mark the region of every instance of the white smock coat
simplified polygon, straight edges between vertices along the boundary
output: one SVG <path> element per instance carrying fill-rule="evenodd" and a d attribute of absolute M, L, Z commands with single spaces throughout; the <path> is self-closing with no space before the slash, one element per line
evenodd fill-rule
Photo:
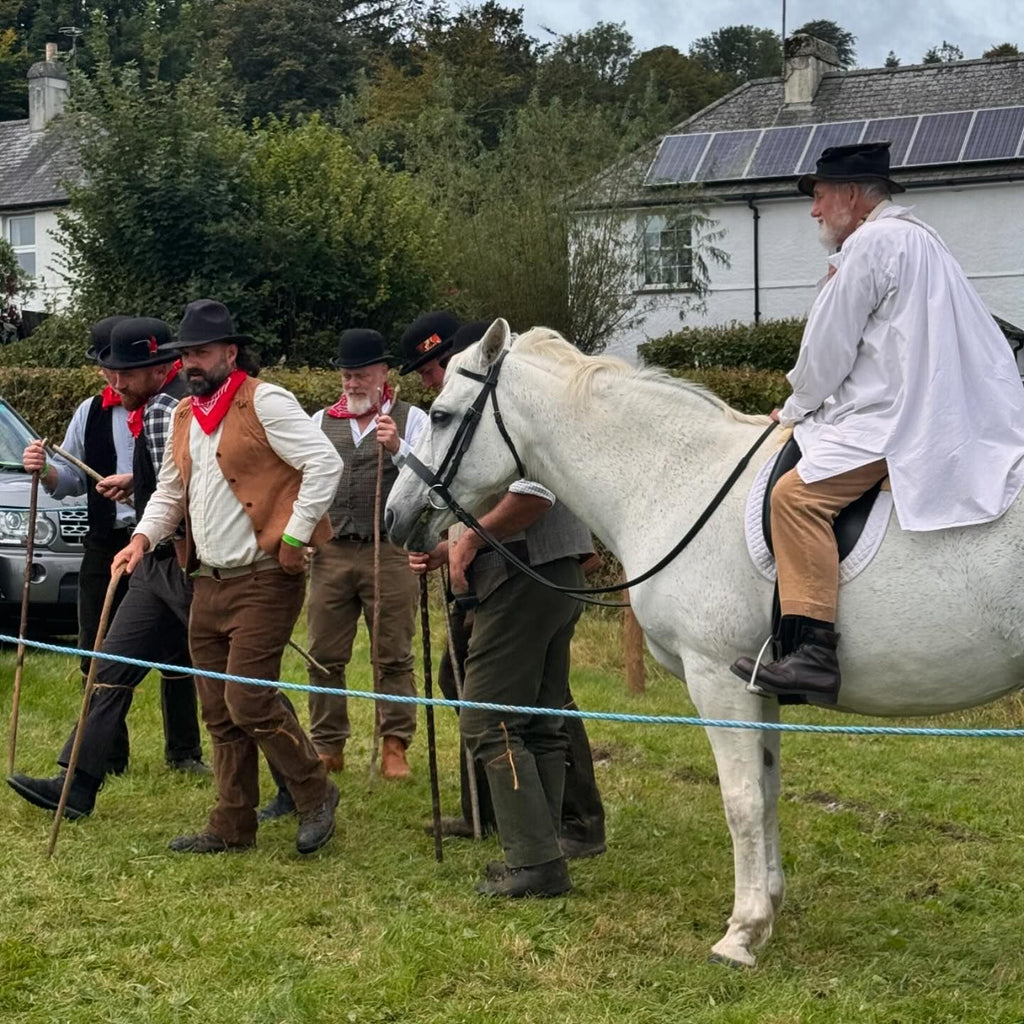
<path fill-rule="evenodd" d="M 886 458 L 898 522 L 904 530 L 927 531 L 988 522 L 1002 516 L 1024 485 L 1024 389 L 1008 343 L 955 259 L 936 233 L 905 208 L 888 203 L 875 210 L 829 261 L 838 268 L 819 293 L 809 315 L 796 366 L 787 376 L 794 390 L 779 414 L 783 423 L 796 423 L 794 434 L 804 453 L 796 472 L 809 484 Z"/>

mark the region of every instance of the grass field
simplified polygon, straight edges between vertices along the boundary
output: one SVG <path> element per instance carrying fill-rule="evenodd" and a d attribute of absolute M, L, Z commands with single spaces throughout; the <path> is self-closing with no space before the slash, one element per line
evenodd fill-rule
<path fill-rule="evenodd" d="M 444 864 L 437 865 L 422 827 L 430 807 L 423 724 L 412 751 L 413 781 L 366 787 L 371 715 L 369 702 L 352 702 L 356 733 L 348 748 L 338 836 L 322 853 L 304 861 L 295 854 L 292 822 L 265 827 L 253 854 L 204 857 L 172 855 L 165 844 L 173 835 L 202 826 L 211 798 L 210 783 L 172 775 L 163 765 L 156 685 L 143 683 L 130 719 L 134 755 L 129 773 L 107 783 L 92 819 L 64 825 L 56 858 L 44 859 L 50 818 L 4 790 L 0 835 L 0 1022 L 18 1022 L 224 1022 L 366 1024 L 373 1022 L 764 1022 L 1007 1022 L 1024 1020 L 1024 790 L 1021 741 L 785 736 L 781 820 L 789 891 L 772 939 L 755 971 L 731 970 L 704 962 L 710 946 L 723 933 L 732 898 L 732 858 L 708 744 L 699 729 L 596 723 L 590 731 L 609 819 L 609 853 L 573 867 L 576 893 L 556 901 L 483 902 L 472 889 L 483 863 L 498 854 L 495 842 L 446 841 Z M 613 621 L 586 615 L 575 646 L 574 691 L 584 708 L 691 714 L 683 685 L 652 666 L 645 696 L 625 694 Z M 47 775 L 77 707 L 71 659 L 29 653 L 17 769 Z M 456 728 L 450 712 L 438 712 L 443 807 L 450 813 L 457 807 Z M 1024 707 L 1015 699 L 944 723 L 1018 726 Z M 0 652 L 0 699 L 9 707 L 14 655 Z M 298 658 L 289 654 L 284 678 L 304 682 Z M 350 684 L 368 684 L 364 647 Z M 827 720 L 806 710 L 789 720 Z"/>

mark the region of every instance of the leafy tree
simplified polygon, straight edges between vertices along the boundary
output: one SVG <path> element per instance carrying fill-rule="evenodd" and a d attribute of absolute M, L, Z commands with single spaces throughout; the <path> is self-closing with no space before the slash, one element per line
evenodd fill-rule
<path fill-rule="evenodd" d="M 16 340 L 21 319 L 19 296 L 23 299 L 29 296 L 34 290 L 31 280 L 23 271 L 11 246 L 6 240 L 0 237 L 0 344 L 8 344 Z"/>
<path fill-rule="evenodd" d="M 664 109 L 662 124 L 666 127 L 682 120 L 724 95 L 732 86 L 732 80 L 726 74 L 709 71 L 704 63 L 681 53 L 674 47 L 665 45 L 641 52 L 629 67 L 623 87 L 624 96 L 636 105 L 652 99 Z"/>
<path fill-rule="evenodd" d="M 18 46 L 18 39 L 16 29 L 10 27 L 0 30 L 0 120 L 20 119 L 28 116 L 27 72 L 32 62 L 29 53 L 25 48 Z"/>
<path fill-rule="evenodd" d="M 1021 55 L 1021 51 L 1016 44 L 1009 42 L 1005 42 L 1000 44 L 995 45 L 983 53 L 984 58 L 1012 57 Z"/>
<path fill-rule="evenodd" d="M 821 19 L 810 21 L 795 30 L 794 34 L 807 34 L 831 44 L 835 47 L 839 60 L 839 66 L 844 69 L 848 69 L 854 66 L 856 62 L 856 54 L 855 49 L 856 37 L 833 21 Z"/>
<path fill-rule="evenodd" d="M 613 103 L 618 101 L 634 56 L 633 39 L 622 24 L 600 22 L 588 31 L 560 36 L 554 47 L 543 57 L 538 70 L 538 85 L 542 99 L 557 97 L 568 102 L 583 98 L 596 103 Z"/>
<path fill-rule="evenodd" d="M 901 62 L 899 58 L 894 51 L 890 50 L 884 62 L 884 67 L 889 68 L 895 68 L 900 66 Z"/>
<path fill-rule="evenodd" d="M 690 48 L 690 56 L 700 61 L 711 71 L 727 75 L 737 84 L 759 78 L 777 76 L 782 71 L 781 41 L 777 33 L 772 30 L 748 25 L 727 26 L 694 41 Z"/>
<path fill-rule="evenodd" d="M 921 62 L 923 64 L 931 64 L 955 62 L 964 59 L 964 54 L 960 47 L 943 40 L 941 46 L 933 46 L 923 55 Z"/>

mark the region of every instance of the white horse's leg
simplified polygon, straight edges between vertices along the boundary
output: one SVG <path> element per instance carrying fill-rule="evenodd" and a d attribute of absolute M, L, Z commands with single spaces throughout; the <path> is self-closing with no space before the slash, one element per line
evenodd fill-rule
<path fill-rule="evenodd" d="M 760 733 L 763 748 L 765 837 L 767 848 L 769 893 L 774 911 L 778 912 L 783 902 L 785 891 L 785 877 L 782 865 L 778 812 L 778 804 L 781 785 L 781 764 L 780 759 L 781 733 L 765 731 Z M 765 721 L 778 722 L 779 717 L 779 702 L 761 699 L 761 718 Z"/>
<path fill-rule="evenodd" d="M 712 958 L 739 965 L 752 966 L 757 962 L 754 952 L 771 937 L 775 900 L 781 898 L 782 876 L 778 858 L 778 834 L 774 811 L 778 792 L 778 748 L 761 731 L 714 728 L 707 730 L 716 761 L 724 807 L 733 842 L 735 899 L 726 935 L 712 947 Z M 714 719 L 761 720 L 776 704 L 748 694 L 726 667 L 686 659 L 688 688 L 701 716 Z M 767 754 L 771 754 L 771 771 L 766 770 Z"/>

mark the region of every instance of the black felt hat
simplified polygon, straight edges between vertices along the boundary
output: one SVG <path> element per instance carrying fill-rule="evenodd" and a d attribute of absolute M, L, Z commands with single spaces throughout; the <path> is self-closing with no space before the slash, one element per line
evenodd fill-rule
<path fill-rule="evenodd" d="M 412 322 L 402 335 L 400 343 L 404 362 L 399 371 L 399 375 L 405 375 L 435 359 L 439 359 L 447 353 L 451 346 L 452 337 L 460 326 L 457 317 L 446 311 L 433 311 L 422 315 Z"/>
<path fill-rule="evenodd" d="M 480 340 L 493 323 L 493 319 L 488 319 L 467 323 L 461 326 L 452 337 L 450 346 L 442 362 L 446 363 L 454 355 L 463 351 Z"/>
<path fill-rule="evenodd" d="M 122 315 L 116 315 L 102 319 L 90 327 L 90 345 L 85 354 L 87 360 L 95 362 L 102 351 L 110 345 L 110 338 L 113 327 L 129 317 Z"/>
<path fill-rule="evenodd" d="M 98 364 L 106 370 L 127 370 L 144 368 L 168 363 L 173 360 L 173 353 L 167 350 L 172 340 L 171 330 L 168 324 L 156 318 L 139 317 L 135 318 L 124 318 L 114 325 L 110 333 L 110 344 L 101 351 L 97 358 Z"/>
<path fill-rule="evenodd" d="M 889 178 L 890 162 L 890 142 L 884 141 L 832 147 L 825 149 L 818 161 L 815 173 L 803 175 L 797 182 L 798 190 L 808 196 L 812 196 L 815 183 L 834 183 L 877 180 L 886 183 L 892 193 L 905 193 L 905 187 Z"/>
<path fill-rule="evenodd" d="M 331 365 L 340 369 L 352 370 L 375 364 L 388 363 L 388 357 L 385 351 L 385 339 L 379 332 L 369 329 L 347 329 L 339 336 L 337 356 L 331 359 Z"/>
<path fill-rule="evenodd" d="M 172 351 L 216 343 L 235 344 L 240 346 L 253 344 L 253 340 L 250 336 L 236 334 L 232 317 L 226 306 L 219 301 L 208 299 L 199 299 L 188 304 L 179 326 L 177 339 L 169 343 L 166 348 Z"/>

